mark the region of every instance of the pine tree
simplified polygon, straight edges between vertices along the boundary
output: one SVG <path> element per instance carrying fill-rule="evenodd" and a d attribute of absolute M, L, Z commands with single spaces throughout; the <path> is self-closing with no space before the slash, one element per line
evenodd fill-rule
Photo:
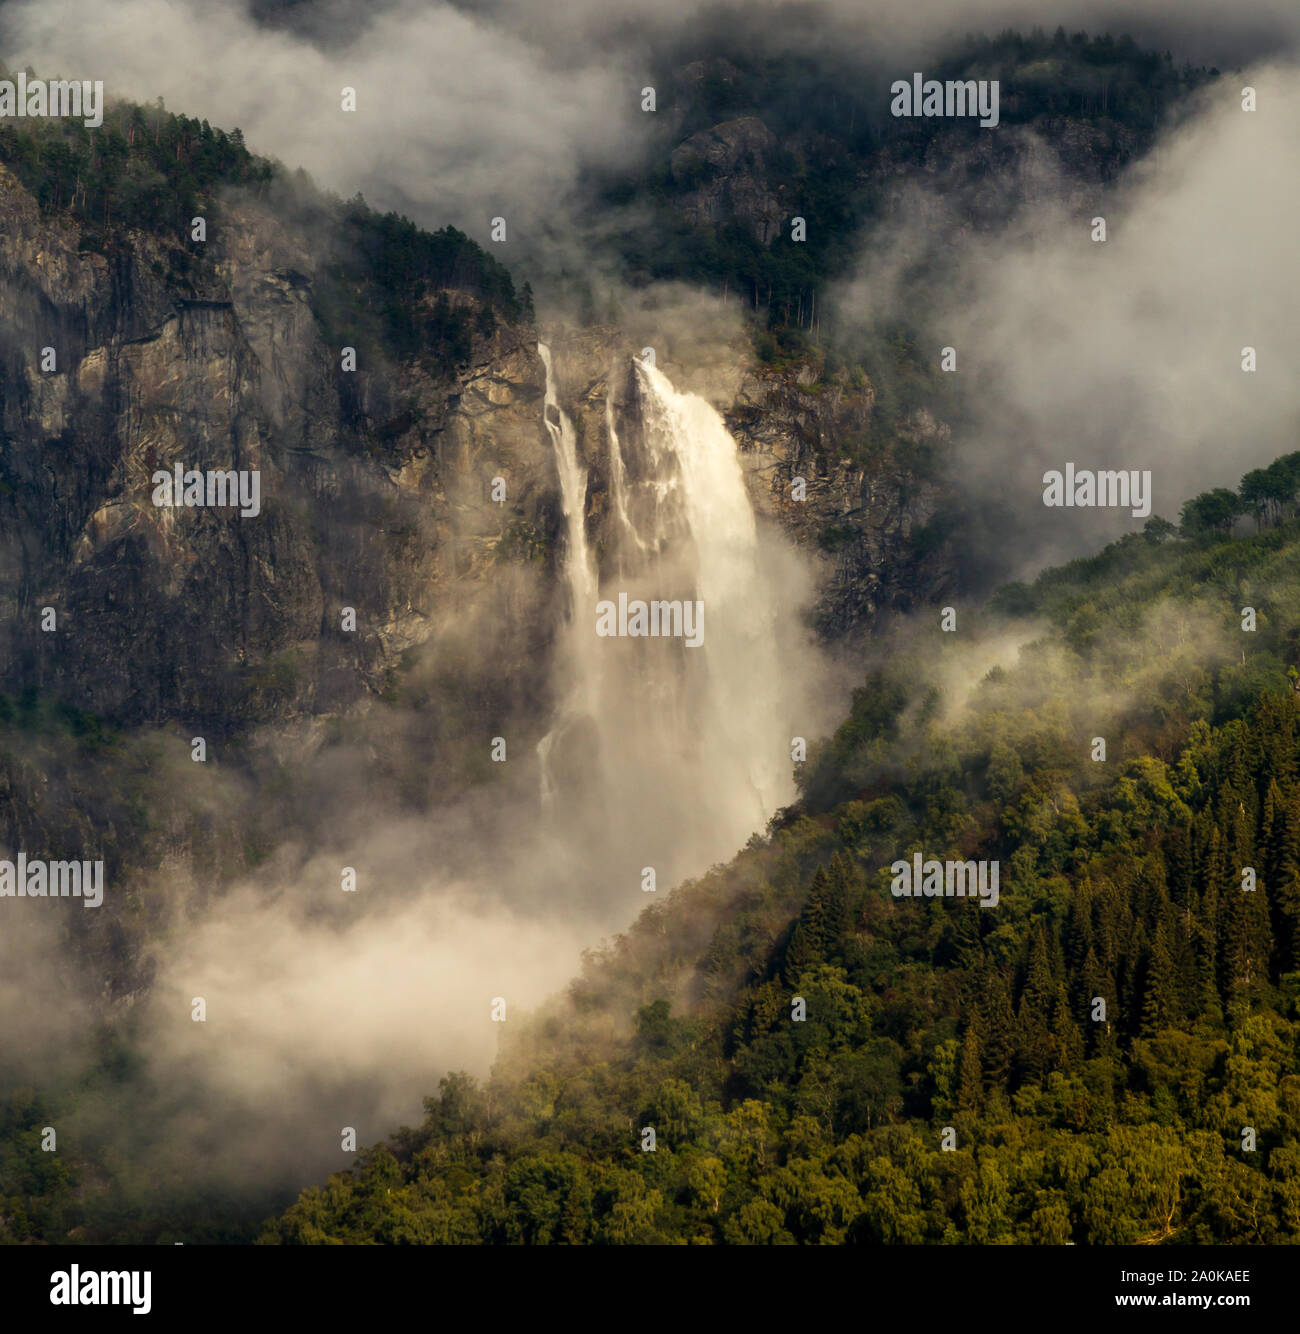
<path fill-rule="evenodd" d="M 1016 1034 L 1018 1053 L 1017 1065 L 1024 1078 L 1039 1081 L 1052 1064 L 1051 1016 L 1056 990 L 1048 963 L 1048 951 L 1041 925 L 1031 938 L 1024 985 L 1017 1014 Z"/>
<path fill-rule="evenodd" d="M 1058 986 L 1052 1021 L 1052 1035 L 1055 1067 L 1067 1073 L 1074 1071 L 1082 1062 L 1084 1051 L 1083 1037 L 1071 1013 L 1065 986 L 1062 981 Z"/>
<path fill-rule="evenodd" d="M 1229 792 L 1221 817 L 1227 825 L 1227 835 L 1224 840 L 1225 886 L 1221 902 L 1220 981 L 1225 1003 L 1230 1006 L 1238 1000 L 1249 1000 L 1266 983 L 1273 950 L 1272 930 L 1269 917 L 1267 888 L 1258 879 L 1253 892 L 1242 889 L 1242 872 L 1253 856 L 1246 830 L 1245 811 Z"/>
<path fill-rule="evenodd" d="M 1113 981 L 1104 974 L 1098 962 L 1094 951 L 1090 948 L 1085 958 L 1082 970 L 1081 1004 L 1078 1011 L 1083 1032 L 1089 1035 L 1087 1046 L 1090 1052 L 1098 1052 L 1111 1041 L 1111 1012 L 1115 1005 L 1116 990 Z M 1094 1004 L 1098 996 L 1105 1002 L 1107 1018 L 1103 1021 L 1093 1020 Z"/>
<path fill-rule="evenodd" d="M 1256 869 L 1271 887 L 1276 887 L 1280 881 L 1281 866 L 1285 841 L 1286 819 L 1286 807 L 1281 787 L 1275 778 L 1270 778 L 1262 804 L 1258 845 L 1261 851 L 1261 865 Z"/>
<path fill-rule="evenodd" d="M 1145 980 L 1145 965 L 1152 942 L 1145 924 L 1138 921 L 1122 953 L 1116 975 L 1117 989 L 1116 1022 L 1124 1036 L 1129 1038 L 1140 1031 Z"/>
<path fill-rule="evenodd" d="M 1166 922 L 1162 920 L 1157 926 L 1146 964 L 1145 992 L 1142 1007 L 1142 1031 L 1150 1035 L 1175 1024 L 1181 1016 L 1176 972 L 1170 950 Z"/>
<path fill-rule="evenodd" d="M 1090 880 L 1085 876 L 1076 889 L 1071 901 L 1069 917 L 1065 934 L 1066 959 L 1070 976 L 1077 976 L 1093 944 L 1092 917 L 1092 905 L 1093 893 Z"/>
<path fill-rule="evenodd" d="M 831 861 L 828 872 L 825 905 L 826 937 L 824 947 L 828 956 L 843 954 L 846 939 L 852 932 L 851 908 L 858 885 L 858 878 L 848 856 L 842 852 L 836 852 Z"/>
<path fill-rule="evenodd" d="M 958 1073 L 957 1107 L 960 1112 L 977 1113 L 983 1103 L 983 1090 L 981 1066 L 981 1044 L 977 1028 L 977 1021 L 973 1020 L 967 1027 L 960 1053 Z"/>
<path fill-rule="evenodd" d="M 1195 897 L 1197 889 L 1191 834 L 1185 827 L 1170 831 L 1165 840 L 1164 856 L 1171 900 L 1183 907 L 1189 906 Z"/>
<path fill-rule="evenodd" d="M 1273 911 L 1277 972 L 1288 973 L 1300 969 L 1300 785 L 1293 785 L 1285 798 L 1279 793 L 1270 846 L 1266 852 L 1266 863 L 1269 868 L 1265 881 Z"/>
<path fill-rule="evenodd" d="M 826 960 L 829 934 L 828 901 L 833 894 L 826 867 L 818 867 L 813 878 L 808 899 L 793 929 L 785 960 L 785 973 L 788 981 L 793 982 L 806 967 Z"/>
<path fill-rule="evenodd" d="M 993 1086 L 1005 1089 L 1015 1057 L 1015 1020 L 1009 990 L 1002 974 L 991 963 L 984 966 L 981 990 L 980 1023 L 983 1040 L 984 1068 Z"/>

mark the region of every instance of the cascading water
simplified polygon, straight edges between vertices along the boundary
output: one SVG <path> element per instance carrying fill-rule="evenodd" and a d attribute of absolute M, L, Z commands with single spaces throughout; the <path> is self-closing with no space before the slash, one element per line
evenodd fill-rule
<path fill-rule="evenodd" d="M 607 392 L 605 402 L 605 422 L 610 455 L 611 475 L 611 486 L 616 512 L 620 521 L 619 543 L 616 548 L 619 561 L 619 572 L 622 573 L 622 543 L 629 541 L 634 544 L 637 550 L 644 552 L 646 547 L 628 514 L 626 496 L 626 476 L 616 424 L 612 394 Z"/>
<path fill-rule="evenodd" d="M 675 523 L 684 526 L 693 554 L 695 596 L 703 602 L 706 628 L 701 649 L 705 679 L 698 701 L 699 715 L 691 722 L 700 750 L 753 795 L 753 825 L 760 826 L 791 793 L 788 741 L 771 731 L 782 715 L 783 694 L 777 642 L 778 606 L 760 546 L 754 512 L 745 485 L 736 443 L 716 410 L 698 395 L 678 392 L 663 373 L 645 361 L 636 360 L 643 407 L 642 431 L 647 449 L 660 527 Z"/>
<path fill-rule="evenodd" d="M 578 459 L 573 425 L 561 409 L 549 349 L 538 345 L 547 373 L 545 420 L 554 448 L 568 538 L 563 563 L 570 613 L 558 645 L 556 666 L 565 684 L 552 729 L 538 746 L 543 804 L 556 852 L 562 848 L 572 876 L 609 875 L 616 893 L 654 866 L 659 884 L 671 884 L 734 852 L 794 795 L 789 737 L 810 722 L 797 688 L 812 672 L 797 614 L 805 589 L 791 572 L 797 562 L 776 530 L 761 537 L 746 488 L 737 446 L 718 413 L 695 394 L 678 392 L 662 372 L 637 360 L 622 440 L 612 397 L 606 403 L 610 497 L 599 573 L 588 548 L 584 522 L 587 475 Z M 597 636 L 598 605 L 621 596 L 632 599 L 703 603 L 703 642 L 689 647 L 686 636 Z"/>
<path fill-rule="evenodd" d="M 571 420 L 559 405 L 552 359 L 548 346 L 540 342 L 537 349 L 545 370 L 544 421 L 552 441 L 559 480 L 567 541 L 563 566 L 570 601 L 558 664 L 565 681 L 565 693 L 555 725 L 537 745 L 543 808 L 549 809 L 555 797 L 555 784 L 551 769 L 551 755 L 555 742 L 576 719 L 593 712 L 596 680 L 594 656 L 580 629 L 580 620 L 595 601 L 596 582 L 586 540 L 585 511 L 588 478 L 578 459 L 576 437 Z"/>

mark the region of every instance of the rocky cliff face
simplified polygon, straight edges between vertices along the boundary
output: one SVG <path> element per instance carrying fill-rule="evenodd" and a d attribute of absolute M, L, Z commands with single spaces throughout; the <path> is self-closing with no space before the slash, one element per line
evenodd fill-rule
<path fill-rule="evenodd" d="M 677 384 L 702 395 L 718 409 L 736 440 L 755 512 L 783 530 L 813 565 L 818 591 L 812 614 L 815 627 L 827 640 L 871 634 L 885 619 L 951 593 L 957 586 L 958 572 L 936 521 L 946 496 L 942 483 L 920 477 L 888 449 L 866 458 L 859 447 L 872 422 L 875 406 L 870 382 L 851 383 L 847 374 L 827 376 L 817 358 L 779 370 L 758 366 L 748 345 L 739 343 L 705 365 L 660 364 Z M 620 439 L 635 431 L 636 400 L 630 358 L 641 350 L 614 328 L 553 335 L 556 368 L 591 477 L 587 516 L 589 540 L 598 553 L 612 542 L 609 497 L 611 483 L 606 408 L 609 399 Z M 948 430 L 925 413 L 917 413 L 899 433 L 905 446 L 942 448 Z"/>
<path fill-rule="evenodd" d="M 553 468 L 540 419 L 542 376 L 531 329 L 507 326 L 475 338 L 468 364 L 451 377 L 418 362 L 342 365 L 341 347 L 329 346 L 312 304 L 320 255 L 310 239 L 250 201 L 226 208 L 217 235 L 186 250 L 139 233 L 109 255 L 82 252 L 75 224 L 45 219 L 13 176 L 0 167 L 0 679 L 6 688 L 74 696 L 81 707 L 128 725 L 173 720 L 208 729 L 347 710 L 380 689 L 404 651 L 429 640 L 440 608 L 496 622 L 501 653 L 486 669 L 501 698 L 530 693 L 534 654 L 546 635 L 546 557 L 555 518 Z M 180 465 L 196 470 L 254 470 L 260 475 L 260 513 L 246 518 L 233 508 L 163 508 L 153 503 L 153 473 Z M 502 598 L 499 559 L 536 584 L 531 597 Z M 506 478 L 506 503 L 490 498 L 494 476 Z M 343 630 L 344 607 L 356 609 L 356 631 Z M 53 608 L 54 629 L 42 629 L 42 608 Z"/>
<path fill-rule="evenodd" d="M 456 368 L 431 355 L 392 356 L 358 336 L 356 370 L 343 369 L 350 324 L 325 299 L 331 242 L 253 198 L 228 199 L 205 244 L 128 232 L 99 253 L 67 218 L 45 216 L 14 176 L 0 167 L 0 840 L 5 847 L 103 852 L 116 886 L 153 884 L 171 898 L 251 869 L 292 835 L 315 848 L 356 835 L 364 804 L 420 812 L 502 775 L 486 759 L 489 739 L 509 733 L 514 754 L 529 754 L 555 709 L 550 655 L 563 606 L 559 480 L 542 416 L 544 374 L 531 325 L 482 320 Z M 939 494 L 888 458 L 864 458 L 854 445 L 874 411 L 870 385 L 827 376 L 814 360 L 780 372 L 758 368 L 743 340 L 706 365 L 662 363 L 675 381 L 712 399 L 738 439 L 755 508 L 809 553 L 821 586 L 816 622 L 829 638 L 867 631 L 920 590 L 942 589 L 953 573 L 913 540 L 934 516 Z M 589 476 L 586 523 L 596 557 L 607 555 L 612 532 L 606 401 L 630 430 L 633 343 L 618 329 L 551 330 L 561 402 L 572 414 Z M 75 928 L 113 959 L 122 993 L 144 984 L 146 920 L 130 918 L 141 900 L 124 892 Z M 259 508 L 158 506 L 154 474 L 182 470 L 257 472 Z M 130 744 L 88 753 L 78 736 L 90 717 L 122 729 Z M 465 292 L 411 292 L 407 305 L 426 316 L 441 296 L 477 313 L 478 300 Z M 202 735 L 226 768 L 190 764 L 190 740 Z M 52 709 L 76 735 L 32 740 Z"/>
<path fill-rule="evenodd" d="M 871 633 L 882 620 L 948 594 L 957 586 L 957 571 L 935 522 L 946 495 L 941 483 L 916 476 L 890 453 L 869 461 L 849 451 L 869 426 L 874 408 L 870 384 L 852 388 L 845 375 L 825 379 L 811 364 L 790 375 L 760 369 L 746 374 L 725 417 L 740 445 L 760 508 L 780 522 L 816 565 L 819 594 L 813 617 L 818 630 L 829 638 Z M 913 415 L 899 432 L 905 445 L 942 446 L 948 430 L 923 411 Z"/>
<path fill-rule="evenodd" d="M 108 892 L 102 910 L 64 915 L 77 958 L 111 1005 L 149 988 L 153 942 L 212 893 L 277 856 L 267 883 L 338 886 L 338 856 L 319 874 L 302 863 L 366 839 L 367 811 L 423 813 L 497 774 L 486 759 L 490 737 L 504 732 L 523 747 L 546 727 L 559 509 L 554 464 L 541 416 L 544 376 L 532 327 L 483 319 L 457 369 L 430 358 L 385 359 L 358 336 L 356 371 L 342 369 L 347 320 L 320 310 L 330 244 L 251 199 L 227 200 L 205 245 L 172 244 L 149 233 L 129 232 L 98 254 L 71 220 L 44 215 L 14 176 L 0 166 L 0 853 L 104 859 Z M 157 506 L 154 474 L 176 469 L 257 472 L 259 509 Z M 431 312 L 440 293 L 410 293 L 411 306 Z M 477 297 L 450 291 L 452 305 L 476 309 Z M 204 738 L 206 763 L 193 763 L 193 738 Z"/>
<path fill-rule="evenodd" d="M 737 119 L 691 135 L 671 153 L 670 166 L 673 182 L 685 191 L 678 206 L 688 223 L 720 224 L 736 219 L 743 223 L 763 245 L 771 241 L 790 211 L 785 191 L 768 183 L 770 161 L 780 148 L 777 138 L 759 118 L 750 116 Z"/>

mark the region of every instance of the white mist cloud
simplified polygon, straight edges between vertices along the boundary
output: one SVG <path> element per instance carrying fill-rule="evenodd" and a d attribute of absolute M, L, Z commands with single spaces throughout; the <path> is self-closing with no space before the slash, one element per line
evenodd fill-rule
<path fill-rule="evenodd" d="M 572 50 L 561 65 L 504 27 L 444 4 L 407 3 L 373 11 L 361 22 L 352 11 L 329 20 L 325 44 L 287 30 L 262 28 L 239 5 L 126 0 L 107 9 L 78 0 L 41 1 L 0 10 L 0 34 L 7 63 L 103 80 L 107 96 L 151 102 L 161 95 L 170 109 L 243 131 L 249 147 L 305 169 L 323 186 L 348 196 L 360 189 L 375 206 L 401 208 L 431 227 L 455 223 L 486 242 L 491 217 L 506 216 L 510 236 L 527 236 L 554 211 L 582 163 L 601 161 L 617 148 L 638 105 L 630 85 L 598 51 Z M 341 110 L 343 87 L 356 89 L 356 112 Z"/>
<path fill-rule="evenodd" d="M 852 53 L 882 69 L 911 71 L 947 41 L 969 32 L 1038 24 L 1129 32 L 1188 59 L 1225 61 L 1292 46 L 1300 29 L 1298 10 L 1286 0 L 1225 7 L 1213 0 L 1182 0 L 1175 13 L 1161 0 L 1126 5 L 1069 0 L 1045 16 L 1033 0 L 870 0 L 808 5 L 789 0 L 753 0 L 739 7 L 703 10 L 687 0 L 592 0 L 558 6 L 522 0 L 460 5 L 401 0 L 365 7 L 324 3 L 257 7 L 275 23 L 259 23 L 245 4 L 182 0 L 12 0 L 0 8 L 0 50 L 11 67 L 30 63 L 40 74 L 102 79 L 107 95 L 151 102 L 161 95 L 171 109 L 243 130 L 250 148 L 306 170 L 322 185 L 348 196 L 360 190 L 379 208 L 400 208 L 430 228 L 453 223 L 486 243 L 492 216 L 506 216 L 510 238 L 525 246 L 548 229 L 563 230 L 566 198 L 583 168 L 638 158 L 657 122 L 640 110 L 640 91 L 652 72 L 654 53 L 675 49 L 682 64 L 705 52 L 692 24 L 759 49 Z M 342 88 L 356 88 L 357 112 L 340 110 Z M 584 232 L 601 220 L 576 219 Z"/>
<path fill-rule="evenodd" d="M 486 1076 L 502 1025 L 490 1018 L 494 997 L 506 1000 L 506 1024 L 523 1016 L 576 971 L 589 934 L 577 920 L 539 920 L 483 898 L 481 892 L 426 884 L 412 902 L 382 902 L 362 891 L 347 896 L 346 911 L 312 919 L 284 898 L 268 903 L 264 892 L 248 889 L 226 896 L 211 912 L 171 940 L 147 1003 L 150 1067 L 159 1084 L 179 1081 L 196 1107 L 225 1107 L 223 1140 L 233 1160 L 260 1157 L 268 1168 L 297 1139 L 305 1163 L 318 1170 L 338 1147 L 341 1126 L 354 1125 L 361 1145 L 376 1141 L 399 1123 L 421 1120 L 420 1096 L 436 1092 L 437 1079 L 451 1068 Z M 191 1001 L 200 995 L 206 1003 L 206 1022 L 191 1019 Z M 253 1145 L 253 1126 L 261 1126 L 262 1146 Z"/>
<path fill-rule="evenodd" d="M 1151 470 L 1155 512 L 1176 520 L 1183 499 L 1211 486 L 1236 486 L 1243 473 L 1294 447 L 1300 415 L 1300 387 L 1291 371 L 1300 350 L 1300 271 L 1294 263 L 1293 220 L 1300 205 L 1300 155 L 1292 129 L 1300 116 L 1300 72 L 1274 64 L 1218 83 L 1204 94 L 1195 114 L 1169 133 L 1116 191 L 1066 205 L 1042 146 L 1030 166 L 1042 178 L 1027 207 L 994 235 L 963 228 L 962 199 L 916 189 L 883 228 L 864 239 L 860 272 L 839 294 L 840 308 L 851 322 L 899 310 L 920 293 L 909 289 L 908 265 L 927 250 L 948 252 L 942 261 L 956 278 L 946 290 L 926 292 L 933 357 L 943 345 L 956 347 L 962 385 L 977 414 L 976 429 L 957 442 L 953 463 L 957 485 L 1007 504 L 1033 535 L 1032 563 L 1077 554 L 1142 524 L 1127 511 L 1043 509 L 1043 472 L 1065 465 Z M 1256 86 L 1261 110 L 1242 111 L 1240 88 Z M 1092 217 L 1105 216 L 1109 237 L 1103 244 L 1091 241 Z M 1243 373 L 1241 349 L 1256 348 L 1258 371 Z"/>

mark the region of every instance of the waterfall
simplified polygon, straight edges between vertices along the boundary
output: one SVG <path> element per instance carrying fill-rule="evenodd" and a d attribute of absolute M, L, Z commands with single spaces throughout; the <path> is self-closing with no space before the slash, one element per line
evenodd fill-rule
<path fill-rule="evenodd" d="M 678 542 L 688 550 L 696 597 L 704 603 L 705 631 L 701 654 L 704 680 L 694 695 L 690 725 L 699 755 L 720 778 L 749 792 L 751 828 L 760 827 L 792 793 L 788 736 L 776 731 L 787 712 L 778 645 L 780 610 L 745 483 L 737 446 L 718 412 L 700 396 L 677 391 L 664 373 L 646 362 L 636 360 L 642 403 L 642 428 L 659 539 Z"/>
<path fill-rule="evenodd" d="M 629 515 L 626 496 L 626 473 L 615 419 L 613 393 L 607 390 L 605 398 L 605 421 L 610 458 L 611 490 L 620 524 L 618 552 L 620 572 L 622 572 L 622 541 L 629 540 L 634 543 L 637 550 L 644 552 L 646 547 Z"/>
<path fill-rule="evenodd" d="M 571 420 L 559 405 L 550 347 L 539 341 L 538 352 L 545 370 L 544 422 L 552 441 L 566 526 L 566 547 L 562 566 L 569 597 L 557 666 L 564 679 L 564 694 L 555 724 L 537 745 L 543 809 L 551 809 L 556 791 L 551 765 L 553 747 L 576 720 L 593 712 L 596 687 L 596 666 L 589 632 L 584 636 L 584 619 L 595 600 L 596 582 L 586 539 L 585 516 L 588 477 L 577 456 L 576 436 Z"/>
<path fill-rule="evenodd" d="M 648 866 L 664 888 L 733 853 L 794 795 L 790 738 L 810 730 L 805 684 L 814 673 L 798 612 L 807 594 L 792 551 L 777 530 L 761 534 L 746 486 L 737 445 L 717 411 L 695 394 L 679 392 L 661 371 L 634 359 L 634 392 L 621 417 L 610 394 L 605 404 L 609 489 L 599 570 L 587 542 L 584 521 L 588 478 L 578 458 L 574 425 L 561 408 L 549 349 L 538 344 L 546 370 L 545 422 L 554 450 L 567 538 L 562 564 L 569 611 L 557 641 L 556 679 L 562 683 L 553 725 L 536 747 L 549 854 L 573 881 L 621 897 L 637 890 Z M 683 634 L 598 636 L 597 607 L 621 597 L 703 606 L 703 641 L 692 648 Z"/>
<path fill-rule="evenodd" d="M 564 561 L 565 575 L 572 601 L 570 620 L 578 607 L 585 606 L 595 593 L 595 580 L 589 557 L 585 525 L 585 509 L 588 476 L 577 458 L 576 437 L 571 420 L 559 406 L 551 355 L 548 346 L 539 342 L 538 351 L 546 372 L 544 420 L 552 440 L 560 483 L 562 507 L 566 522 L 567 548 Z"/>

